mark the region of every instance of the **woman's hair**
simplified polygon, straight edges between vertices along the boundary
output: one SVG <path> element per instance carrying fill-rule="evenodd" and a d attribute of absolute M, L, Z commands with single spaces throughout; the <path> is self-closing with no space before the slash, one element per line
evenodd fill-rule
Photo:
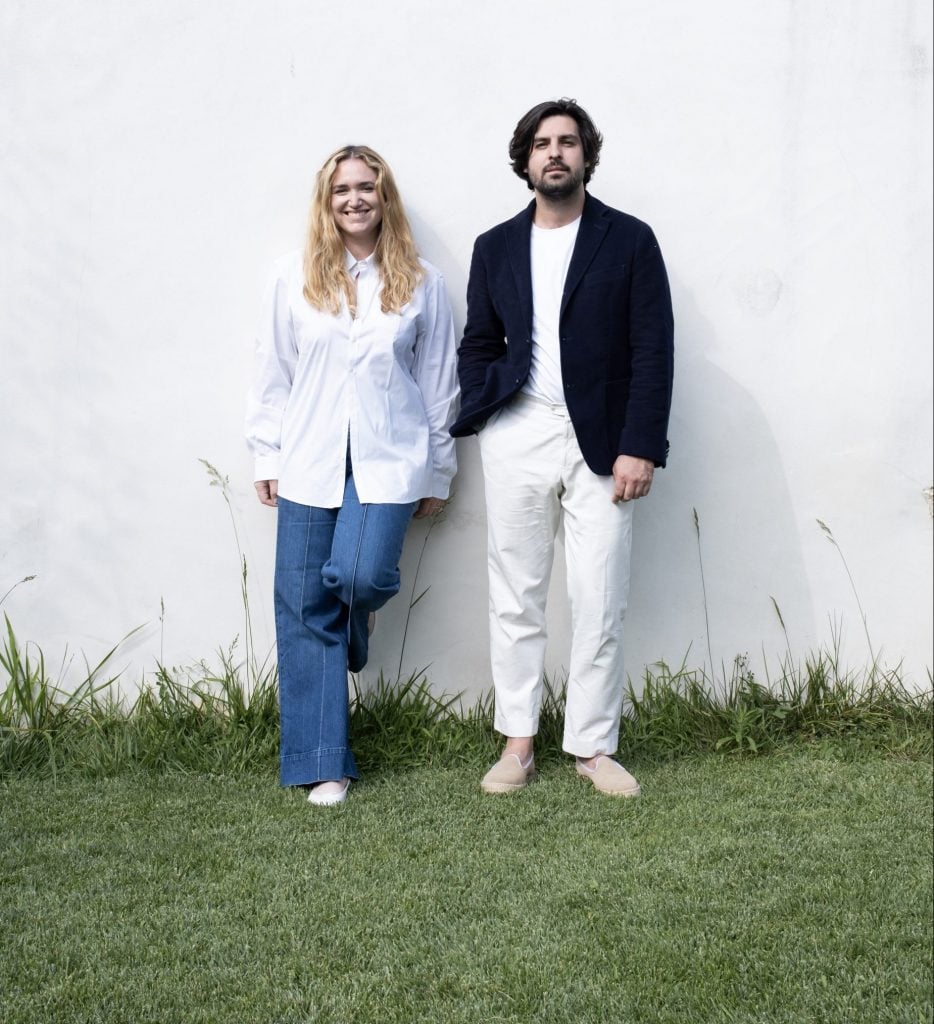
<path fill-rule="evenodd" d="M 345 245 L 334 221 L 331 206 L 331 187 L 339 164 L 348 159 L 360 159 L 376 174 L 376 189 L 381 203 L 382 217 L 375 253 L 376 262 L 381 278 L 381 308 L 383 312 L 399 312 L 411 299 L 416 286 L 424 272 L 418 260 L 418 255 L 399 193 L 389 166 L 376 152 L 366 146 L 347 145 L 333 153 L 317 173 L 310 212 L 308 233 L 304 255 L 304 295 L 311 306 L 337 316 L 344 296 L 352 313 L 356 313 L 356 289 L 345 267 Z"/>
<path fill-rule="evenodd" d="M 548 117 L 564 115 L 572 118 L 577 124 L 583 151 L 585 167 L 584 184 L 589 182 L 598 163 L 603 139 L 589 115 L 574 99 L 562 98 L 557 100 L 540 103 L 527 112 L 518 122 L 509 145 L 509 155 L 514 172 L 527 183 L 529 190 L 534 188 L 527 175 L 529 157 L 536 132 L 541 122 Z"/>

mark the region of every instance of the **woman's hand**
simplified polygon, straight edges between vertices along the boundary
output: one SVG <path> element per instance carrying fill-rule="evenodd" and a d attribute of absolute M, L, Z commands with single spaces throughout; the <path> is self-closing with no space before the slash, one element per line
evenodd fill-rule
<path fill-rule="evenodd" d="M 444 507 L 446 503 L 445 500 L 432 497 L 426 497 L 421 499 L 414 514 L 414 518 L 419 519 L 437 515 Z"/>
<path fill-rule="evenodd" d="M 262 504 L 272 507 L 277 507 L 277 502 L 278 480 L 274 480 L 256 481 L 254 485 L 259 499 Z"/>

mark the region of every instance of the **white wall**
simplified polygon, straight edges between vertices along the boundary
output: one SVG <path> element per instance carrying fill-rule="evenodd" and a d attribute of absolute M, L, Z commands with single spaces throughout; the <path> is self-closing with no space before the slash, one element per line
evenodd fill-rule
<path fill-rule="evenodd" d="M 667 259 L 674 293 L 678 351 L 671 461 L 639 506 L 628 644 L 630 674 L 661 658 L 701 665 L 708 657 L 693 508 L 699 516 L 714 663 L 748 652 L 755 668 L 786 649 L 771 599 L 780 605 L 796 657 L 829 640 L 832 621 L 841 622 L 848 659 L 859 667 L 868 661 L 860 616 L 843 564 L 815 521 L 826 521 L 847 557 L 875 644 L 921 685 L 932 659 L 931 431 L 931 8 L 925 0 L 813 2 L 554 0 L 452 4 L 429 0 L 387 2 L 113 0 L 6 0 L 0 13 L 2 48 L 0 455 L 0 592 L 35 573 L 2 604 L 20 635 L 40 643 L 53 663 L 67 648 L 96 660 L 120 635 L 145 622 L 121 655 L 130 682 L 162 656 L 171 664 L 208 656 L 242 629 L 237 556 L 226 508 L 197 459 L 207 458 L 230 477 L 236 517 L 247 556 L 259 646 L 272 644 L 271 586 L 274 514 L 256 503 L 240 426 L 259 299 L 269 261 L 301 241 L 313 172 L 336 145 L 361 140 L 381 150 L 395 168 L 424 255 L 444 270 L 460 328 L 472 238 L 525 205 L 529 194 L 507 166 L 506 146 L 517 117 L 544 97 L 576 95 L 607 137 L 593 193 L 653 224 Z M 403 670 L 426 665 L 439 692 L 487 688 L 485 526 L 476 445 L 465 442 L 454 503 L 426 546 L 416 588 L 432 587 L 411 613 Z M 394 676 L 414 568 L 428 527 L 415 524 L 404 556 L 404 592 L 381 616 L 371 663 Z M 565 607 L 556 595 L 551 663 L 566 664 Z"/>

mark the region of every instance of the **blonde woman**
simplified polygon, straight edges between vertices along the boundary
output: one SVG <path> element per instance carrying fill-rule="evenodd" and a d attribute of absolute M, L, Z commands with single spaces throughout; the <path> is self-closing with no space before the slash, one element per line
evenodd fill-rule
<path fill-rule="evenodd" d="M 330 155 L 316 176 L 306 248 L 276 261 L 266 290 L 256 349 L 255 378 L 248 404 L 246 434 L 255 462 L 255 486 L 260 502 L 278 509 L 275 602 L 281 714 L 280 776 L 283 786 L 309 786 L 309 802 L 324 806 L 342 803 L 358 772 L 348 742 L 348 671 L 361 670 L 368 657 L 368 616 L 396 594 L 400 585 L 398 564 L 409 519 L 435 515 L 444 505 L 456 467 L 453 441 L 448 432 L 456 407 L 455 341 L 450 307 L 440 272 L 418 257 L 402 202 L 388 164 L 368 146 L 347 146 Z"/>

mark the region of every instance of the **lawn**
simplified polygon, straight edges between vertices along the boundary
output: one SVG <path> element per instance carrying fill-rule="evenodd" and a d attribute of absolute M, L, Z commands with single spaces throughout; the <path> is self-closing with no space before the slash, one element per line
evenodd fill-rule
<path fill-rule="evenodd" d="M 928 756 L 899 756 L 839 741 L 789 743 L 762 757 L 707 754 L 632 762 L 645 796 L 632 802 L 602 798 L 577 779 L 569 762 L 546 761 L 540 782 L 517 796 L 485 797 L 478 790 L 478 765 L 370 772 L 342 808 L 311 808 L 297 791 L 282 791 L 268 772 L 232 776 L 126 771 L 109 778 L 20 776 L 0 781 L 0 1018 L 7 1024 L 106 1022 L 313 1024 L 527 1024 L 777 1022 L 930 1024 L 932 1017 L 932 765 Z"/>

